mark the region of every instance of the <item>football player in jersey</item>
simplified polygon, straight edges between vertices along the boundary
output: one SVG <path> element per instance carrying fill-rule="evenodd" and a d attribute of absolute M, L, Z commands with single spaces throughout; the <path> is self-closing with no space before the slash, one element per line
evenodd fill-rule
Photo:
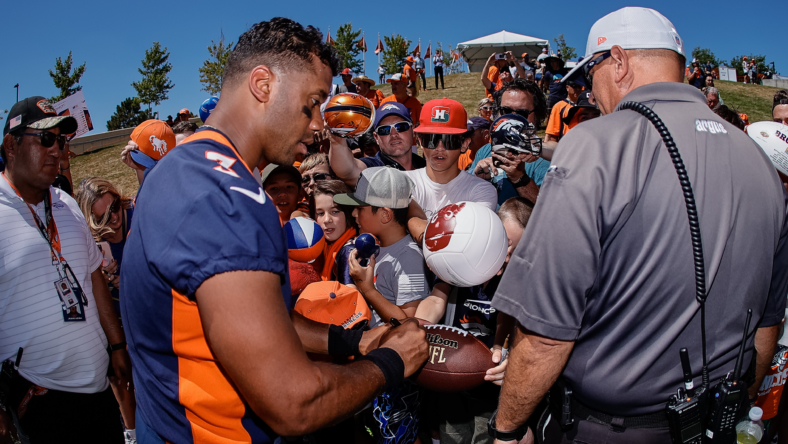
<path fill-rule="evenodd" d="M 290 298 L 286 241 L 274 203 L 264 192 L 252 169 L 272 163 L 290 165 L 323 126 L 319 105 L 325 101 L 338 64 L 333 47 L 323 44 L 321 32 L 283 17 L 255 24 L 241 36 L 230 55 L 224 73 L 221 98 L 206 125 L 165 158 L 146 177 L 124 255 L 121 280 L 134 285 L 122 285 L 122 309 L 134 371 L 138 402 L 137 437 L 141 443 L 181 443 L 225 441 L 260 443 L 272 442 L 277 435 L 302 435 L 334 423 L 360 410 L 377 394 L 414 373 L 427 358 L 426 336 L 413 319 L 389 330 L 349 331 L 289 316 Z M 308 360 L 305 351 L 360 356 L 346 366 Z"/>

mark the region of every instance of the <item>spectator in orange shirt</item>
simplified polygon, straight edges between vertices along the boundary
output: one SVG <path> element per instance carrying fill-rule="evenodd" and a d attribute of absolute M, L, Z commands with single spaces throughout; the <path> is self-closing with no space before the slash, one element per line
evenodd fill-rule
<path fill-rule="evenodd" d="M 418 74 L 415 68 L 413 68 L 413 64 L 415 60 L 412 56 L 407 56 L 405 65 L 403 69 L 403 74 L 406 78 L 408 82 L 408 86 L 415 86 L 418 76 Z"/>
<path fill-rule="evenodd" d="M 386 82 L 391 84 L 392 94 L 384 99 L 380 103 L 381 108 L 386 102 L 397 102 L 403 104 L 408 110 L 413 121 L 417 122 L 420 116 L 422 105 L 417 98 L 409 96 L 407 92 L 407 86 L 408 82 L 401 72 L 393 75 Z"/>
<path fill-rule="evenodd" d="M 579 95 L 576 105 L 571 107 L 568 111 L 566 116 L 562 118 L 563 122 L 569 130 L 583 122 L 599 117 L 601 113 L 597 106 L 592 91 L 582 91 Z"/>
<path fill-rule="evenodd" d="M 381 102 L 385 97 L 381 90 L 372 90 L 371 88 L 375 83 L 373 79 L 371 79 L 364 75 L 360 75 L 353 78 L 352 82 L 356 85 L 358 94 L 363 96 L 370 100 L 375 107 L 378 108 Z"/>
<path fill-rule="evenodd" d="M 561 138 L 570 128 L 563 120 L 569 112 L 577 103 L 578 98 L 583 89 L 581 85 L 574 81 L 566 81 L 567 98 L 560 101 L 553 106 L 545 132 L 545 142 L 553 141 L 558 142 Z"/>
<path fill-rule="evenodd" d="M 518 65 L 510 50 L 504 54 L 493 53 L 488 59 L 482 72 L 481 77 L 482 83 L 486 90 L 488 98 L 495 99 L 497 91 L 505 84 L 511 82 L 514 78 L 508 65 L 516 65 L 516 71 L 519 77 L 525 78 L 525 72 L 522 66 Z M 497 68 L 498 82 L 491 80 L 490 70 L 501 65 L 502 62 L 504 66 Z M 500 58 L 501 54 L 505 59 Z"/>

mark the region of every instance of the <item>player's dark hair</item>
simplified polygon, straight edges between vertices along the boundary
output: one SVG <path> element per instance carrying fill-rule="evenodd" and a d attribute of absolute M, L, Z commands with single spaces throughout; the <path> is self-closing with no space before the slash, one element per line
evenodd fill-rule
<path fill-rule="evenodd" d="M 724 105 L 720 105 L 712 111 L 724 120 L 732 124 L 744 132 L 745 126 L 744 122 L 736 111 L 732 110 L 728 106 Z"/>
<path fill-rule="evenodd" d="M 406 227 L 409 219 L 408 216 L 408 208 L 404 208 L 394 209 L 389 208 L 390 211 L 392 211 L 394 220 L 401 226 Z M 375 215 L 380 207 L 371 206 L 372 213 Z"/>
<path fill-rule="evenodd" d="M 511 220 L 516 222 L 523 228 L 525 228 L 531 215 L 534 205 L 529 201 L 521 197 L 513 197 L 506 200 L 500 207 L 496 213 L 501 220 L 502 221 Z"/>
<path fill-rule="evenodd" d="M 172 129 L 174 134 L 180 134 L 188 132 L 193 132 L 197 131 L 198 127 L 195 123 L 190 122 L 182 121 L 173 126 Z"/>
<path fill-rule="evenodd" d="M 363 148 L 369 146 L 376 146 L 378 145 L 373 135 L 372 131 L 368 131 L 370 132 L 365 133 L 358 138 L 358 144 L 360 148 Z"/>
<path fill-rule="evenodd" d="M 340 194 L 345 194 L 350 192 L 349 187 L 343 182 L 339 180 L 323 180 L 315 183 L 314 191 L 309 200 L 309 206 L 310 216 L 316 220 L 316 210 L 315 197 L 319 195 L 325 195 L 334 196 Z M 336 204 L 339 209 L 345 214 L 346 223 L 347 227 L 351 227 L 358 231 L 358 227 L 355 219 L 352 214 L 355 207 L 341 204 Z"/>
<path fill-rule="evenodd" d="M 495 98 L 496 107 L 501 107 L 501 99 L 504 94 L 509 91 L 520 91 L 528 93 L 532 96 L 534 105 L 535 125 L 537 128 L 541 127 L 541 123 L 545 118 L 547 114 L 547 104 L 544 95 L 538 85 L 534 82 L 520 78 L 516 78 L 502 87 Z"/>
<path fill-rule="evenodd" d="M 776 92 L 773 99 L 773 102 L 772 113 L 778 105 L 788 105 L 788 90 L 784 89 Z"/>
<path fill-rule="evenodd" d="M 254 67 L 262 65 L 281 70 L 303 69 L 315 56 L 331 68 L 332 76 L 338 75 L 339 64 L 336 52 L 333 47 L 324 43 L 322 33 L 317 29 L 311 26 L 304 27 L 300 24 L 288 18 L 276 17 L 268 21 L 260 22 L 254 25 L 247 31 L 240 36 L 237 44 L 230 54 L 223 74 L 223 83 L 228 85 L 248 74 Z"/>

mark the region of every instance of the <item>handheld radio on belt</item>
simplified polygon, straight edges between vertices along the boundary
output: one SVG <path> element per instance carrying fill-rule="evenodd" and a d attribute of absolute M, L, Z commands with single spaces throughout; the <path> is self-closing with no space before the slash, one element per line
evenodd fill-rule
<path fill-rule="evenodd" d="M 618 108 L 633 110 L 647 118 L 654 126 L 662 137 L 678 175 L 688 215 L 693 251 L 696 287 L 696 298 L 700 305 L 702 352 L 702 386 L 694 390 L 688 352 L 686 348 L 681 348 L 680 355 L 684 377 L 684 388 L 679 388 L 677 393 L 671 396 L 666 407 L 666 412 L 670 426 L 671 437 L 674 444 L 735 443 L 735 422 L 746 400 L 746 383 L 740 380 L 742 361 L 752 314 L 752 309 L 748 310 L 744 332 L 738 355 L 734 372 L 730 373 L 710 389 L 707 363 L 705 325 L 705 304 L 706 298 L 705 267 L 698 214 L 691 185 L 680 154 L 670 133 L 660 118 L 653 110 L 638 102 L 625 102 Z"/>

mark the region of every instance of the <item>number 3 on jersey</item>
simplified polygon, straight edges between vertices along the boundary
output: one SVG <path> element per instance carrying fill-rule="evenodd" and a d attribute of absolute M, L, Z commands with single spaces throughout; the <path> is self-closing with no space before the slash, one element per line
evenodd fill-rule
<path fill-rule="evenodd" d="M 206 151 L 205 154 L 206 159 L 217 162 L 219 164 L 212 169 L 230 175 L 234 177 L 239 178 L 240 176 L 231 169 L 237 159 L 232 158 L 216 152 L 212 151 Z"/>

